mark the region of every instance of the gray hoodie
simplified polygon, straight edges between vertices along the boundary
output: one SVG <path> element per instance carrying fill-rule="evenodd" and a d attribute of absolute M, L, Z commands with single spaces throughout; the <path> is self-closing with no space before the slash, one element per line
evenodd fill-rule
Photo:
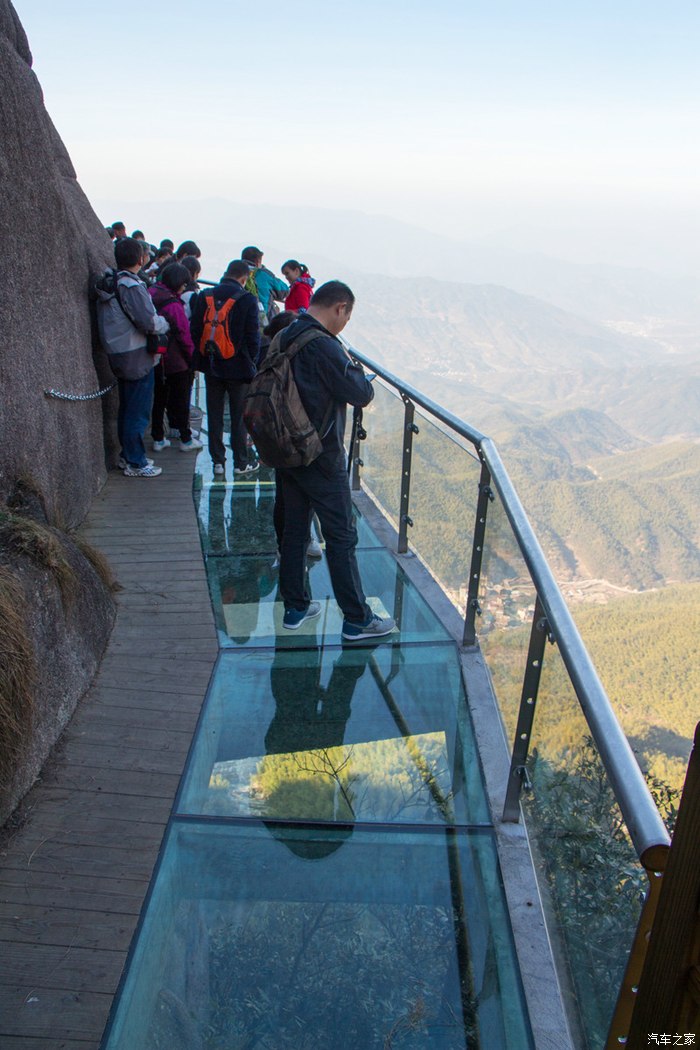
<path fill-rule="evenodd" d="M 169 328 L 167 320 L 157 313 L 145 285 L 133 272 L 121 270 L 117 275 L 119 299 L 110 288 L 109 270 L 97 286 L 97 316 L 100 339 L 107 354 L 114 375 L 120 379 L 137 380 L 148 374 L 159 357 L 147 349 L 147 334 L 166 334 Z"/>

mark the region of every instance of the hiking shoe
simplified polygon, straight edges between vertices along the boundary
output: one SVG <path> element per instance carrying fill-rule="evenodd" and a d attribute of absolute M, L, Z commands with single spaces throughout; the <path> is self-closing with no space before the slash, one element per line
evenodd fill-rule
<path fill-rule="evenodd" d="M 234 475 L 246 475 L 251 474 L 255 472 L 259 469 L 259 462 L 254 464 L 249 464 L 244 468 L 234 468 Z"/>
<path fill-rule="evenodd" d="M 213 472 L 214 476 L 221 476 L 225 474 L 225 469 L 224 464 L 218 463 L 213 463 Z"/>
<path fill-rule="evenodd" d="M 290 609 L 285 610 L 283 621 L 283 628 L 290 630 L 296 630 L 307 620 L 315 617 L 319 615 L 321 611 L 321 603 L 317 601 L 311 601 L 306 610 Z"/>
<path fill-rule="evenodd" d="M 134 467 L 128 464 L 124 471 L 124 476 L 129 477 L 145 477 L 150 478 L 158 476 L 162 473 L 162 468 L 147 463 L 144 467 Z"/>
<path fill-rule="evenodd" d="M 323 551 L 319 542 L 315 537 L 312 537 L 309 542 L 306 549 L 306 557 L 313 559 L 321 559 L 323 555 Z"/>
<path fill-rule="evenodd" d="M 120 456 L 118 460 L 118 465 L 119 469 L 125 470 L 129 464 L 123 456 Z M 154 461 L 147 457 L 147 465 L 153 465 Z"/>
<path fill-rule="evenodd" d="M 180 450 L 184 452 L 198 450 L 203 448 L 202 442 L 192 437 L 188 442 L 180 441 Z"/>
<path fill-rule="evenodd" d="M 158 452 L 162 451 L 166 448 L 171 446 L 171 442 L 167 437 L 159 441 L 154 441 L 152 447 L 154 452 Z"/>
<path fill-rule="evenodd" d="M 389 617 L 383 618 L 372 614 L 364 624 L 354 624 L 344 619 L 341 636 L 344 640 L 351 641 L 378 638 L 389 634 L 396 629 L 396 623 L 394 619 Z"/>

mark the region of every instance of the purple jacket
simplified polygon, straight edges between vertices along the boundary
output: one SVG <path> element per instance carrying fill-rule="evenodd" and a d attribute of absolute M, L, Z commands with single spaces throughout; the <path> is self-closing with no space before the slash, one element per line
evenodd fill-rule
<path fill-rule="evenodd" d="M 170 326 L 167 349 L 163 357 L 164 370 L 166 375 L 182 372 L 190 369 L 194 347 L 184 306 L 180 298 L 163 284 L 158 282 L 148 289 L 158 314 L 166 318 Z"/>

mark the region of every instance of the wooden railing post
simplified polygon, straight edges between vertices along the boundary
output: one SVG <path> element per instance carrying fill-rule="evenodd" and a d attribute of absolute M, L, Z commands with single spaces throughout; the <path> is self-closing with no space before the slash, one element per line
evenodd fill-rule
<path fill-rule="evenodd" d="M 672 1039 L 691 1035 L 700 1046 L 700 722 L 697 727 L 671 845 L 661 884 L 659 898 L 626 1042 L 617 1041 L 630 1050 L 640 1050 L 650 1045 L 649 1035 L 670 1035 Z"/>

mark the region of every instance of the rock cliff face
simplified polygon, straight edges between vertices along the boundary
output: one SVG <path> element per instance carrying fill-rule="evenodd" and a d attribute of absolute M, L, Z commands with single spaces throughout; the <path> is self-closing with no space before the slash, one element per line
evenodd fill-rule
<path fill-rule="evenodd" d="M 0 305 L 0 619 L 4 639 L 0 651 L 0 824 L 28 789 L 95 672 L 110 633 L 115 611 L 108 574 L 68 532 L 85 518 L 93 498 L 106 480 L 106 462 L 114 457 L 116 394 L 98 400 L 68 401 L 45 397 L 47 389 L 79 394 L 91 393 L 113 382 L 105 356 L 93 343 L 88 296 L 89 277 L 114 261 L 111 243 L 79 186 L 70 159 L 44 107 L 41 89 L 32 70 L 28 40 L 9 0 L 0 0 L 0 224 L 3 254 Z"/>
<path fill-rule="evenodd" d="M 40 85 L 31 68 L 31 55 L 26 35 L 9 0 L 0 0 L 0 228 L 3 232 L 2 295 L 0 299 L 0 389 L 3 395 L 0 428 L 0 499 L 8 498 L 18 477 L 30 477 L 43 492 L 50 520 L 59 518 L 71 527 L 84 518 L 92 499 L 105 480 L 105 432 L 110 435 L 109 417 L 114 417 L 116 401 L 112 393 L 107 401 L 71 402 L 46 398 L 43 391 L 52 388 L 71 393 L 89 393 L 113 380 L 104 356 L 93 348 L 87 294 L 89 275 L 113 261 L 110 241 L 79 186 L 69 156 L 44 107 Z"/>

